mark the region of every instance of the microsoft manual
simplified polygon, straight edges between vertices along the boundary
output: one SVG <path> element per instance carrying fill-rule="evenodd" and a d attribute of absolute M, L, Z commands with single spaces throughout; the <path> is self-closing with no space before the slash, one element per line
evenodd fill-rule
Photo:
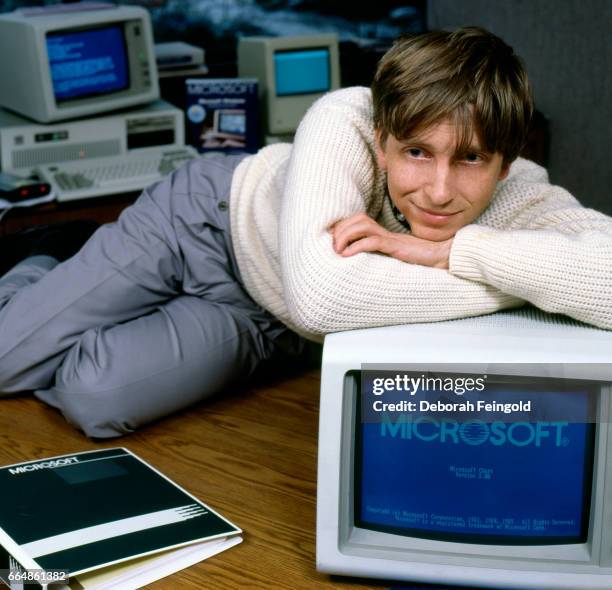
<path fill-rule="evenodd" d="M 112 448 L 67 455 L 12 465 L 0 468 L 0 579 L 13 589 L 27 588 L 87 590 L 125 590 L 137 588 L 198 562 L 239 543 L 241 530 L 125 448 Z"/>

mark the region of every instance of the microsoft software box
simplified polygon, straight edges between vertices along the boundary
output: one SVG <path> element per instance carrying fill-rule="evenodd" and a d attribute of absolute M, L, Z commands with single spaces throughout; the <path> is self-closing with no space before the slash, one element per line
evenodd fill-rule
<path fill-rule="evenodd" d="M 234 153 L 255 153 L 259 146 L 259 117 L 258 84 L 256 79 L 245 78 L 231 79 L 199 79 L 186 79 L 186 122 L 187 126 L 186 141 L 202 153 L 211 152 Z"/>
<path fill-rule="evenodd" d="M 30 587 L 44 588 L 53 578 L 37 579 L 41 572 L 60 570 L 69 574 L 71 588 L 135 588 L 201 560 L 239 542 L 239 529 L 125 448 L 111 448 L 22 463 L 0 468 L 0 573 L 5 582 L 17 582 L 20 576 L 33 576 L 38 583 Z M 122 586 L 121 575 L 131 581 Z"/>

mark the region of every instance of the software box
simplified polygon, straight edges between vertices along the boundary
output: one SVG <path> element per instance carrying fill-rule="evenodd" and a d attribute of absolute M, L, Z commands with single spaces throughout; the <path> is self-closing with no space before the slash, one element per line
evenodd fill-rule
<path fill-rule="evenodd" d="M 237 79 L 186 79 L 186 104 L 187 142 L 203 153 L 212 152 L 235 153 L 255 153 L 259 147 L 259 116 L 257 79 L 239 78 Z"/>

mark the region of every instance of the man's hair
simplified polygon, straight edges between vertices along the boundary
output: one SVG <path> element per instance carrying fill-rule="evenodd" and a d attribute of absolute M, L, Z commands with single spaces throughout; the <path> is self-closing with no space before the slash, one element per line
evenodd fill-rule
<path fill-rule="evenodd" d="M 475 131 L 485 150 L 491 153 L 501 152 L 505 163 L 511 163 L 518 155 L 524 144 L 533 110 L 532 95 L 525 68 L 521 60 L 505 42 L 486 30 L 476 27 L 464 27 L 452 32 L 438 31 L 400 37 L 380 61 L 372 86 L 374 126 L 380 133 L 383 146 L 389 134 L 402 141 L 449 117 L 461 130 L 458 149 L 461 153 L 466 150 Z"/>

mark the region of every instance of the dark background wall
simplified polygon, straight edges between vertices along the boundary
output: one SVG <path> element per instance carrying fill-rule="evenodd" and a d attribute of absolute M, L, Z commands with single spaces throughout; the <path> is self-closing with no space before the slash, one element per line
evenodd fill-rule
<path fill-rule="evenodd" d="M 549 172 L 552 182 L 564 186 L 584 204 L 612 214 L 612 2 L 608 0 L 462 0 L 428 0 L 427 27 L 449 29 L 464 25 L 478 25 L 487 28 L 507 41 L 525 61 L 532 81 L 537 108 L 549 119 L 551 138 L 549 160 Z"/>

